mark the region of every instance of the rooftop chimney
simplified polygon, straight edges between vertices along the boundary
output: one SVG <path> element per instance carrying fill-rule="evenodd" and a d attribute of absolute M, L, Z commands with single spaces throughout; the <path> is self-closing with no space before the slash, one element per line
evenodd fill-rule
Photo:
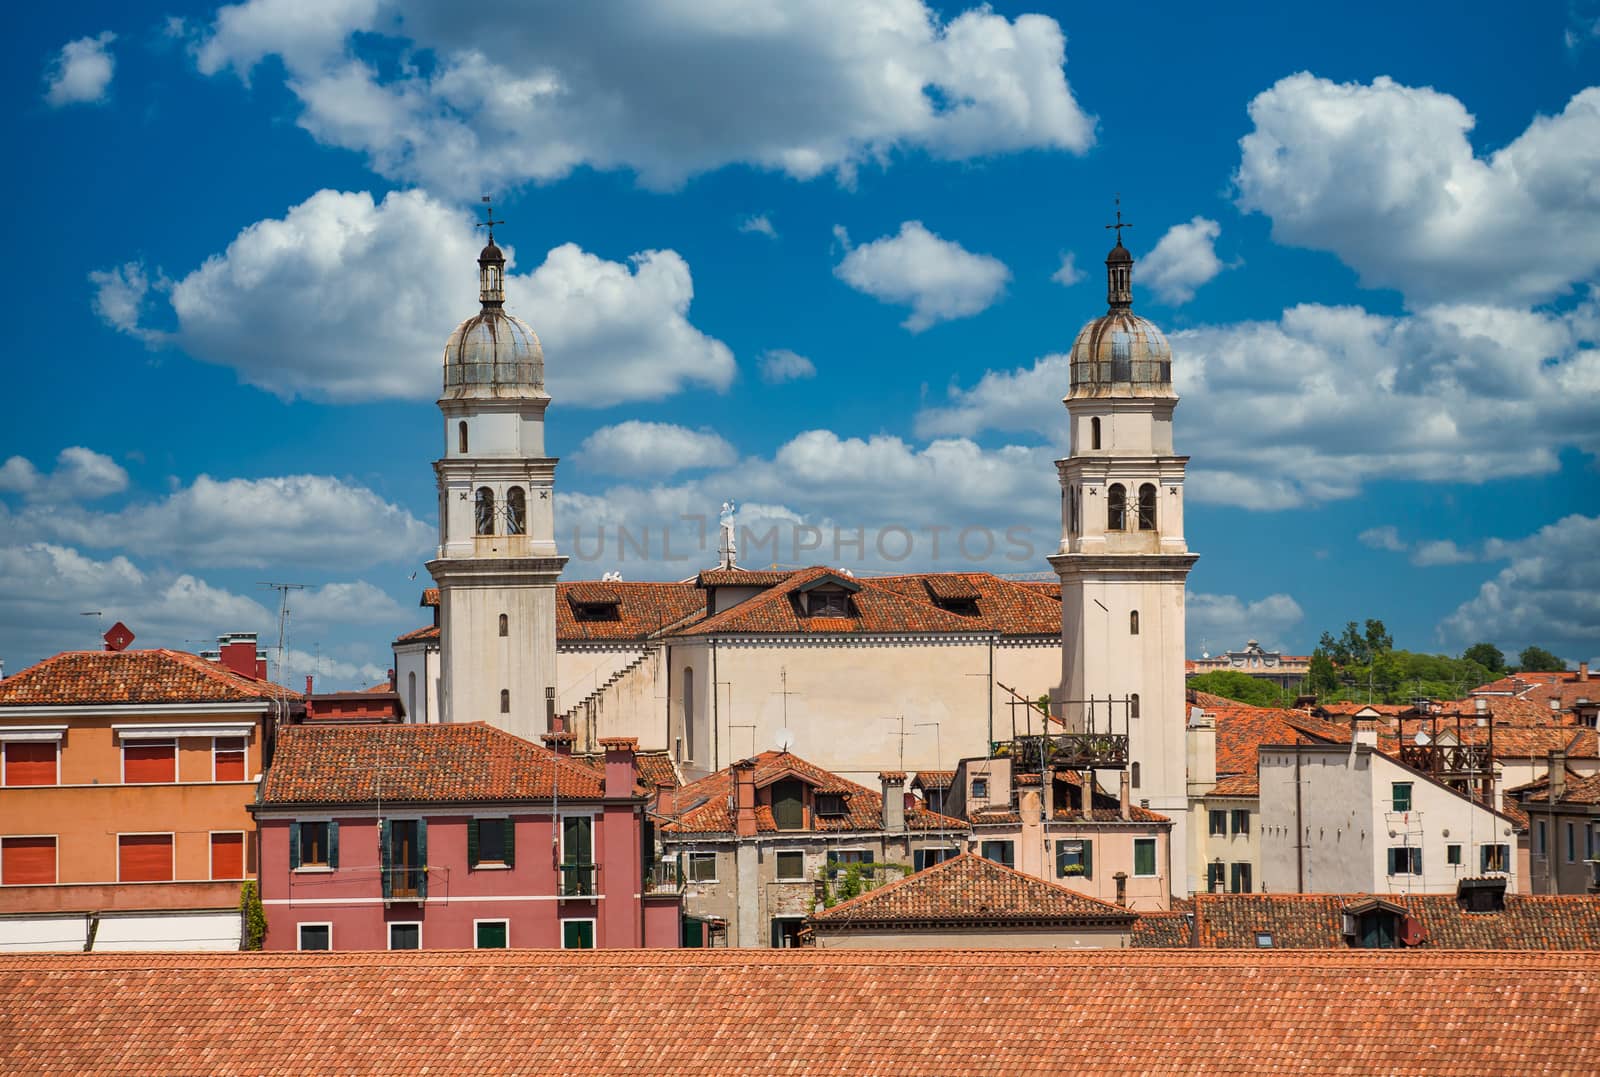
<path fill-rule="evenodd" d="M 1587 682 L 1589 679 L 1589 665 L 1588 661 L 1581 661 L 1578 666 L 1577 680 L 1580 682 Z"/>
<path fill-rule="evenodd" d="M 1565 792 L 1566 754 L 1565 749 L 1552 749 L 1548 755 L 1548 792 L 1549 802 L 1552 806 L 1561 800 Z"/>
<path fill-rule="evenodd" d="M 219 636 L 219 661 L 226 668 L 244 677 L 257 678 L 258 674 L 257 645 L 257 637 L 255 633 L 230 633 Z"/>
<path fill-rule="evenodd" d="M 900 832 L 906 830 L 906 818 L 904 794 L 905 772 L 899 771 L 887 771 L 879 773 L 882 795 L 881 821 L 883 830 L 890 832 Z"/>
<path fill-rule="evenodd" d="M 657 781 L 656 786 L 656 797 L 655 810 L 656 814 L 673 819 L 676 815 L 676 786 L 667 781 Z"/>
<path fill-rule="evenodd" d="M 547 730 L 554 733 L 565 732 L 565 721 L 556 715 L 555 687 L 547 686 L 545 690 L 545 701 L 547 724 Z"/>
<path fill-rule="evenodd" d="M 307 674 L 305 680 L 305 693 L 309 698 L 313 693 L 313 687 L 314 679 L 312 674 Z"/>
<path fill-rule="evenodd" d="M 1353 744 L 1366 746 L 1375 749 L 1378 743 L 1378 732 L 1376 722 L 1369 718 L 1355 718 L 1353 722 Z"/>
<path fill-rule="evenodd" d="M 757 832 L 755 774 L 756 763 L 752 758 L 733 763 L 735 832 L 738 837 L 754 837 Z"/>
<path fill-rule="evenodd" d="M 604 751 L 605 783 L 605 797 L 610 798 L 627 798 L 633 795 L 635 783 L 635 757 L 638 747 L 638 739 L 630 737 L 601 737 L 599 743 Z"/>
<path fill-rule="evenodd" d="M 1120 810 L 1122 819 L 1128 821 L 1131 817 L 1131 778 L 1128 769 L 1123 769 L 1120 773 Z"/>

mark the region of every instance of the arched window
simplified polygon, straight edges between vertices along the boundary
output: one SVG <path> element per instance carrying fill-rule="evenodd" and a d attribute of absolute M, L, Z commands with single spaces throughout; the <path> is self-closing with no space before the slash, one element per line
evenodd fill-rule
<path fill-rule="evenodd" d="M 1108 524 L 1108 530 L 1120 531 L 1126 529 L 1126 491 L 1122 484 L 1114 483 L 1109 488 L 1107 498 Z"/>
<path fill-rule="evenodd" d="M 495 500 L 493 491 L 487 487 L 481 487 L 476 491 L 475 510 L 475 533 L 481 536 L 494 535 L 494 530 Z"/>
<path fill-rule="evenodd" d="M 508 637 L 509 634 L 508 615 L 502 612 L 498 619 L 498 633 L 500 637 Z"/>
<path fill-rule="evenodd" d="M 1139 614 L 1136 610 L 1130 612 L 1130 635 L 1139 635 Z"/>
<path fill-rule="evenodd" d="M 1138 509 L 1138 526 L 1140 530 L 1154 530 L 1156 526 L 1156 517 L 1157 493 L 1155 485 L 1146 482 L 1139 488 Z"/>
<path fill-rule="evenodd" d="M 1131 779 L 1130 783 L 1132 788 L 1137 789 L 1141 786 L 1140 763 L 1136 761 L 1131 764 Z"/>
<path fill-rule="evenodd" d="M 1134 693 L 1130 696 L 1129 705 L 1129 717 L 1137 720 L 1140 716 L 1140 697 L 1138 693 Z"/>
<path fill-rule="evenodd" d="M 468 426 L 467 422 L 463 420 L 458 423 L 458 452 L 464 454 L 468 452 L 469 439 L 468 436 Z"/>
<path fill-rule="evenodd" d="M 1091 420 L 1091 448 L 1095 450 L 1101 449 L 1101 421 L 1099 417 L 1093 417 Z"/>
<path fill-rule="evenodd" d="M 682 700 L 684 738 L 689 760 L 697 760 L 695 740 L 694 701 L 694 674 L 691 668 L 686 667 L 683 672 Z"/>
<path fill-rule="evenodd" d="M 508 689 L 502 689 L 500 693 L 500 713 L 505 714 L 510 714 L 510 694 Z"/>
<path fill-rule="evenodd" d="M 506 510 L 506 533 L 510 535 L 521 535 L 525 533 L 526 527 L 526 499 L 524 490 L 519 486 L 513 486 L 507 491 Z"/>
<path fill-rule="evenodd" d="M 416 673 L 413 671 L 408 673 L 408 710 L 407 717 L 412 722 L 418 722 L 419 718 L 416 712 Z"/>
<path fill-rule="evenodd" d="M 1067 493 L 1070 525 L 1069 529 L 1072 534 L 1077 534 L 1080 530 L 1080 509 L 1079 490 L 1078 486 L 1072 486 Z"/>

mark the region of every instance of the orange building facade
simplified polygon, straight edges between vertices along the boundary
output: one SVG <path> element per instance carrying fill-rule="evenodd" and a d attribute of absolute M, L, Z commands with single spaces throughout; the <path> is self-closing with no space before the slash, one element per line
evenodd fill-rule
<path fill-rule="evenodd" d="M 256 877 L 254 824 L 248 810 L 264 766 L 265 733 L 274 719 L 298 704 L 297 696 L 243 671 L 184 652 L 149 650 L 117 652 L 65 652 L 0 682 L 0 950 L 83 949 L 239 949 L 240 941 L 240 883 Z M 254 673 L 254 638 L 247 643 Z"/>

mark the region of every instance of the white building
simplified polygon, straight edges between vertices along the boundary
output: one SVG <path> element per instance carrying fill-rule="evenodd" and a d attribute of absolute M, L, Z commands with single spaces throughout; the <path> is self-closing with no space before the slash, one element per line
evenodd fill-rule
<path fill-rule="evenodd" d="M 1460 879 L 1488 875 L 1506 876 L 1509 890 L 1520 891 L 1515 820 L 1376 750 L 1376 733 L 1361 729 L 1350 744 L 1263 745 L 1259 751 L 1261 889 L 1268 892 L 1365 893 L 1455 893 Z"/>
<path fill-rule="evenodd" d="M 1188 552 L 1183 531 L 1183 486 L 1187 457 L 1173 454 L 1173 413 L 1178 399 L 1171 382 L 1171 350 L 1159 328 L 1131 312 L 1131 256 L 1119 240 L 1107 257 L 1109 312 L 1083 326 L 1070 351 L 1071 389 L 1065 400 L 1070 419 L 1070 456 L 1057 462 L 1062 494 L 1062 537 L 1059 551 L 1049 559 L 1061 579 L 1063 689 L 1060 711 L 1070 729 L 1126 731 L 1138 803 L 1174 820 L 1172 879 L 1188 879 L 1188 796 L 1185 760 L 1185 580 L 1198 555 Z"/>
<path fill-rule="evenodd" d="M 426 565 L 440 589 L 440 644 L 438 710 L 443 721 L 487 721 L 519 736 L 534 738 L 547 730 L 547 698 L 556 684 L 556 580 L 566 560 L 556 552 L 552 507 L 555 460 L 545 455 L 544 417 L 550 398 L 543 388 L 543 350 L 531 327 L 503 311 L 505 260 L 491 233 L 479 259 L 481 311 L 454 330 L 444 350 L 444 393 L 437 402 L 443 417 L 445 453 L 434 465 L 438 486 L 440 540 L 436 558 Z M 401 684 L 403 700 L 411 686 Z"/>

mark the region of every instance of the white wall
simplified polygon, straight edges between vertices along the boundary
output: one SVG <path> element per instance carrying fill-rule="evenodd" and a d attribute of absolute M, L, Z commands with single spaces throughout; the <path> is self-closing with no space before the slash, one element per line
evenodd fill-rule
<path fill-rule="evenodd" d="M 102 915 L 94 940 L 94 951 L 183 950 L 218 951 L 236 951 L 240 949 L 242 927 L 240 914 L 236 911 L 221 912 L 139 913 Z"/>
<path fill-rule="evenodd" d="M 0 952 L 38 952 L 45 951 L 82 952 L 87 939 L 87 918 L 82 914 L 62 916 L 12 917 L 0 918 Z"/>

